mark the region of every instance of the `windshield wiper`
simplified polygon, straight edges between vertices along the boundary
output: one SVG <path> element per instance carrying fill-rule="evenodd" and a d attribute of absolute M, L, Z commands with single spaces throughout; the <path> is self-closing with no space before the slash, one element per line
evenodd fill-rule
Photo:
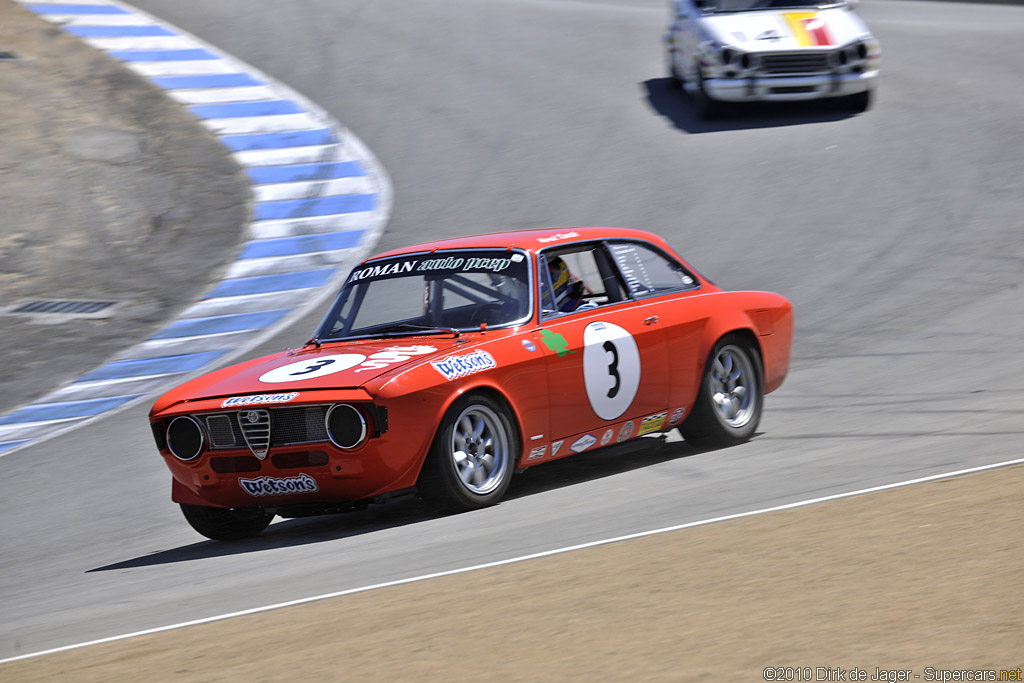
<path fill-rule="evenodd" d="M 381 333 L 395 333 L 401 330 L 406 330 L 436 332 L 441 332 L 453 334 L 456 338 L 462 334 L 458 329 L 450 327 L 438 326 L 426 326 L 407 323 L 399 323 L 391 325 L 385 325 L 366 336 L 372 336 Z"/>

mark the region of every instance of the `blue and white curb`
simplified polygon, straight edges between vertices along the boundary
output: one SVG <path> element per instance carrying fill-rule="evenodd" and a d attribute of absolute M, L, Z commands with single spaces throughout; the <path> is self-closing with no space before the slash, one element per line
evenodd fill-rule
<path fill-rule="evenodd" d="M 191 113 L 226 146 L 245 173 L 252 189 L 252 209 L 246 240 L 223 280 L 161 331 L 100 367 L 32 403 L 0 417 L 0 457 L 118 410 L 235 358 L 319 305 L 338 288 L 352 265 L 368 256 L 390 216 L 392 190 L 384 169 L 365 145 L 321 108 L 287 86 L 181 30 L 116 0 L 15 0 L 24 7 L 122 62 L 126 67 L 148 78 Z"/>

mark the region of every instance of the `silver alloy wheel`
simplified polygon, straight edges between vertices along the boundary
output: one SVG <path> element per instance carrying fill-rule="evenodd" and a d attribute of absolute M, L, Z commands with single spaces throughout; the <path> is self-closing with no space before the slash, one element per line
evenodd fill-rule
<path fill-rule="evenodd" d="M 467 490 L 478 495 L 488 494 L 500 485 L 510 464 L 509 438 L 501 418 L 488 407 L 475 403 L 463 410 L 453 425 L 449 451 L 460 481 Z"/>
<path fill-rule="evenodd" d="M 746 425 L 755 413 L 757 406 L 756 376 L 753 365 L 747 352 L 742 348 L 732 345 L 727 345 L 719 349 L 713 361 L 709 375 L 712 400 L 721 420 L 730 427 L 738 429 Z"/>

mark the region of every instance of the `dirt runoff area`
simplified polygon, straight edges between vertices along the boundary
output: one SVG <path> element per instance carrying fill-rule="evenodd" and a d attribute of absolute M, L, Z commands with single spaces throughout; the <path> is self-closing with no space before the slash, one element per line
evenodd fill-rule
<path fill-rule="evenodd" d="M 0 665 L 0 680 L 102 682 L 136 680 L 256 683 L 278 681 L 594 681 L 1019 680 L 1024 660 L 1024 504 L 1024 465 L 781 511 L 388 588 Z"/>
<path fill-rule="evenodd" d="M 0 413 L 27 402 L 105 362 L 121 350 L 145 339 L 222 277 L 239 248 L 250 209 L 248 184 L 224 147 L 187 111 L 146 80 L 127 70 L 118 62 L 8 0 L 0 0 L 0 51 L 11 57 L 0 62 L 0 310 L 37 300 L 120 301 L 111 318 L 71 319 L 56 315 L 31 317 L 0 314 L 0 361 L 4 368 Z"/>

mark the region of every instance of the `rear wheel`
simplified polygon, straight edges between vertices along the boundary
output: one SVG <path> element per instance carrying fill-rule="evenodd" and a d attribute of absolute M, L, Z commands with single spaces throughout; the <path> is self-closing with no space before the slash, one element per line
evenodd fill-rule
<path fill-rule="evenodd" d="M 257 535 L 266 528 L 273 519 L 274 515 L 265 511 L 261 508 L 216 508 L 181 503 L 180 506 L 187 521 L 199 533 L 213 540 L 226 541 L 239 540 Z"/>
<path fill-rule="evenodd" d="M 496 401 L 482 394 L 471 394 L 456 400 L 443 419 L 420 477 L 419 487 L 424 496 L 447 508 L 469 510 L 494 505 L 500 501 L 509 486 L 520 447 L 518 436 L 506 409 Z"/>
<path fill-rule="evenodd" d="M 719 340 L 709 355 L 694 408 L 688 419 L 678 429 L 688 442 L 701 447 L 722 447 L 739 444 L 750 439 L 758 426 L 763 406 L 763 377 L 759 355 L 748 341 L 738 335 L 730 334 Z"/>

